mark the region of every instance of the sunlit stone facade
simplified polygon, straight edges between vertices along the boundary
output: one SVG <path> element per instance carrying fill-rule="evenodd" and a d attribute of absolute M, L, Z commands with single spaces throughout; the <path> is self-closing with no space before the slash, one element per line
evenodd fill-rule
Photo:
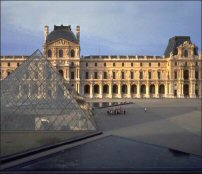
<path fill-rule="evenodd" d="M 78 93 L 87 98 L 168 98 L 183 98 L 187 97 L 194 98 L 202 96 L 202 87 L 201 83 L 202 77 L 201 73 L 202 57 L 201 52 L 198 56 L 198 49 L 196 45 L 191 42 L 190 37 L 186 36 L 177 36 L 170 39 L 168 46 L 163 56 L 144 56 L 130 55 L 126 56 L 110 55 L 80 56 L 80 27 L 76 26 L 76 36 L 71 30 L 71 26 L 62 26 L 55 26 L 53 31 L 49 33 L 49 27 L 45 26 L 44 30 L 45 36 L 45 41 L 43 47 L 43 53 L 52 63 L 52 64 L 68 83 L 74 87 Z M 25 60 L 27 59 L 27 56 L 1 56 L 1 79 L 3 79 Z"/>

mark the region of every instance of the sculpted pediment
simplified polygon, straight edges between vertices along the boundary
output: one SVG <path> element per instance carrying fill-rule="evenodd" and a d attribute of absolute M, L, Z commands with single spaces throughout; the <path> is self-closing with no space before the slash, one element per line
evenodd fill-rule
<path fill-rule="evenodd" d="M 76 44 L 67 40 L 63 39 L 59 39 L 57 40 L 56 40 L 47 44 L 49 46 L 65 46 L 76 45 Z"/>

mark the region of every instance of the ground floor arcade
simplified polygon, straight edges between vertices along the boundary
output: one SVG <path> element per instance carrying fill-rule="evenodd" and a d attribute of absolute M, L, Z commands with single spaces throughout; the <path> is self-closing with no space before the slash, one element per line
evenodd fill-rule
<path fill-rule="evenodd" d="M 201 86 L 197 83 L 184 83 L 186 82 L 174 84 L 176 83 L 164 83 L 162 82 L 158 83 L 154 83 L 141 82 L 137 83 L 89 83 L 85 83 L 81 85 L 81 92 L 80 90 L 81 95 L 82 95 L 87 98 L 176 98 L 184 98 L 188 97 L 189 98 L 193 98 L 200 97 L 201 95 Z"/>

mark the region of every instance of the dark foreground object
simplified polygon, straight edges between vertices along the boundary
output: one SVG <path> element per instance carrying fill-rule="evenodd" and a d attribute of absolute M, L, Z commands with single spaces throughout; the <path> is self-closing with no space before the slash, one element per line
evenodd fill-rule
<path fill-rule="evenodd" d="M 166 148 L 154 145 L 147 144 L 124 138 L 116 136 L 108 136 L 91 142 L 84 144 L 53 154 L 47 156 L 36 161 L 32 161 L 6 170 L 7 172 L 16 171 L 23 171 L 29 173 L 28 171 L 59 171 L 63 172 L 68 171 L 74 172 L 84 171 L 88 173 L 88 171 L 100 172 L 119 171 L 143 172 L 156 171 L 162 172 L 171 171 L 179 172 L 183 173 L 183 171 L 189 171 L 192 173 L 191 171 L 202 172 L 202 157 Z"/>

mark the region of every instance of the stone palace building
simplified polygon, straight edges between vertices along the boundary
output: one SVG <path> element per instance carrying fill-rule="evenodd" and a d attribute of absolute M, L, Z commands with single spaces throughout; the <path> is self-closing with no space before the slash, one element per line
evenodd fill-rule
<path fill-rule="evenodd" d="M 53 31 L 49 32 L 49 27 L 45 26 L 44 30 L 45 34 L 45 39 L 43 47 L 43 53 L 57 70 L 72 87 L 81 95 L 86 98 L 167 98 L 183 98 L 187 97 L 194 98 L 202 96 L 202 87 L 201 83 L 202 77 L 201 73 L 202 59 L 202 53 L 198 54 L 198 50 L 197 45 L 193 44 L 189 36 L 176 36 L 170 39 L 167 47 L 163 56 L 159 56 L 115 55 L 102 55 L 80 56 L 80 27 L 76 26 L 76 36 L 71 30 L 71 26 L 62 26 L 55 26 Z M 29 58 L 28 56 L 1 56 L 1 71 L 0 78 L 2 80 L 15 70 L 21 63 Z"/>

